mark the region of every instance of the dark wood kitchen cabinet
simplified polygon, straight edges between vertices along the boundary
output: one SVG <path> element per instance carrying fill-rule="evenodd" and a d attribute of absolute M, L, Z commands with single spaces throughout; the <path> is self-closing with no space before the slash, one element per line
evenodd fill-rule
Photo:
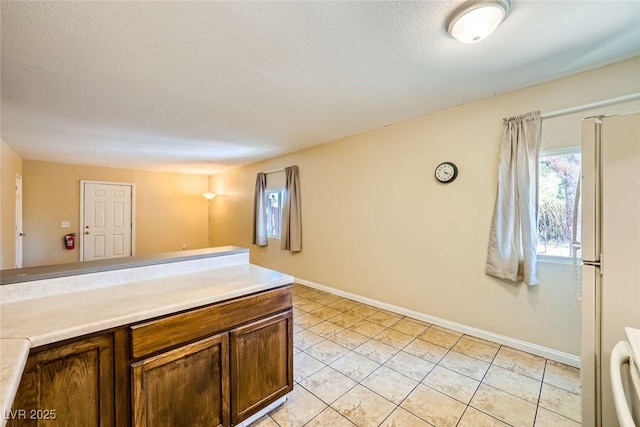
<path fill-rule="evenodd" d="M 231 370 L 232 398 L 232 420 L 234 424 L 239 423 L 267 405 L 288 393 L 293 389 L 293 350 L 292 341 L 293 323 L 292 310 L 240 327 L 231 331 Z"/>
<path fill-rule="evenodd" d="M 287 286 L 235 299 L 138 324 L 131 327 L 133 411 L 133 427 L 222 426 L 235 425 L 268 405 L 293 389 L 293 370 L 291 287 Z M 185 419 L 185 411 L 192 412 L 195 418 Z"/>
<path fill-rule="evenodd" d="M 114 386 L 114 350 L 112 333 L 84 339 L 33 353 L 29 356 L 7 425 L 15 427 L 55 426 L 74 427 L 110 427 L 115 425 Z"/>
<path fill-rule="evenodd" d="M 32 350 L 13 405 L 15 409 L 39 410 L 40 420 L 12 418 L 7 425 L 17 427 L 47 426 L 84 427 L 167 427 L 230 426 L 241 422 L 286 394 L 293 389 L 292 288 L 289 285 L 130 325 L 124 325 L 106 332 Z M 53 419 L 43 420 L 45 410 L 55 410 Z"/>
<path fill-rule="evenodd" d="M 229 426 L 229 367 L 228 334 L 222 333 L 132 364 L 132 407 L 134 427 L 178 426 L 205 427 Z"/>

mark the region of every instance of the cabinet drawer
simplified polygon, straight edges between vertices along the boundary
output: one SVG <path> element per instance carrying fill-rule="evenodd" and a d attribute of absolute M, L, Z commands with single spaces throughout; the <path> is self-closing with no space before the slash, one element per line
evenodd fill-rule
<path fill-rule="evenodd" d="M 133 326 L 131 328 L 132 357 L 136 359 L 156 352 L 165 349 L 221 332 L 250 321 L 291 308 L 292 304 L 292 290 L 291 285 L 223 302 Z"/>

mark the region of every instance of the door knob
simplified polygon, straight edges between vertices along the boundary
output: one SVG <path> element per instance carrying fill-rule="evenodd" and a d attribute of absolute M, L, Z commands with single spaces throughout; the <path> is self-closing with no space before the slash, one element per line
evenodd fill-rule
<path fill-rule="evenodd" d="M 91 233 L 89 231 L 85 231 L 84 235 L 85 234 L 88 235 Z"/>
<path fill-rule="evenodd" d="M 21 237 L 25 236 L 26 234 L 27 233 L 20 232 L 19 235 Z"/>

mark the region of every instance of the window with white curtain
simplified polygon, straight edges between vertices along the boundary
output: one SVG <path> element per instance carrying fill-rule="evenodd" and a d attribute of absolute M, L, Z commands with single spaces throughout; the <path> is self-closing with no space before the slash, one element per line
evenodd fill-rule
<path fill-rule="evenodd" d="M 266 205 L 267 227 L 267 238 L 273 238 L 280 239 L 281 235 L 282 215 L 282 210 L 285 194 L 285 189 L 278 189 L 276 190 L 267 190 L 266 195 L 267 201 Z"/>

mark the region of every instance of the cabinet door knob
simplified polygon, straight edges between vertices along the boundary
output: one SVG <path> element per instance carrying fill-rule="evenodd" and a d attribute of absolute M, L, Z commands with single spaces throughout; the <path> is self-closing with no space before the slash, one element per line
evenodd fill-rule
<path fill-rule="evenodd" d="M 85 234 L 88 235 L 91 233 L 89 231 L 85 231 L 84 235 Z"/>

